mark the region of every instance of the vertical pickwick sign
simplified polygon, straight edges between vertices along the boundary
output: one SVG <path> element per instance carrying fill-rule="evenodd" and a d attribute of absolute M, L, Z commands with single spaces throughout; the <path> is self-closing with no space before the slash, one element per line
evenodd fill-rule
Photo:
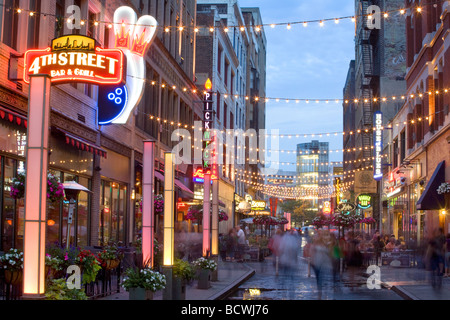
<path fill-rule="evenodd" d="M 374 178 L 376 181 L 380 181 L 383 175 L 382 166 L 382 159 L 383 139 L 382 134 L 383 130 L 382 123 L 382 113 L 379 111 L 374 113 L 375 132 L 374 137 Z"/>
<path fill-rule="evenodd" d="M 211 90 L 212 86 L 210 79 L 208 79 L 205 85 L 206 90 L 204 93 L 204 109 L 203 116 L 204 114 L 203 125 L 203 157 L 202 155 L 203 163 L 203 173 L 211 172 L 212 166 L 213 152 L 213 139 L 212 130 L 214 115 L 213 107 L 212 94 Z"/>

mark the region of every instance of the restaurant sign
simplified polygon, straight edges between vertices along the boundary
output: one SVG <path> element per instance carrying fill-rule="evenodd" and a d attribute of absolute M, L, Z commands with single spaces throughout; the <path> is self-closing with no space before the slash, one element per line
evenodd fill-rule
<path fill-rule="evenodd" d="M 357 206 L 362 209 L 367 209 L 371 207 L 372 196 L 371 195 L 363 194 L 358 196 L 356 202 L 357 202 Z"/>
<path fill-rule="evenodd" d="M 265 210 L 266 206 L 266 202 L 262 200 L 252 200 L 251 205 L 251 210 L 256 211 L 258 211 Z"/>
<path fill-rule="evenodd" d="M 80 35 L 67 35 L 53 40 L 51 47 L 26 51 L 24 57 L 24 82 L 30 83 L 30 75 L 43 74 L 50 76 L 52 83 L 82 82 L 103 85 L 112 85 L 124 83 L 125 65 L 125 55 L 120 49 L 104 49 L 97 46 L 95 39 Z"/>

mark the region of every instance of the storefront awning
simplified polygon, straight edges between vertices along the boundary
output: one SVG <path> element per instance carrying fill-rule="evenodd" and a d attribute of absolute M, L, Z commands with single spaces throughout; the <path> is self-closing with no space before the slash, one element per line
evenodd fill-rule
<path fill-rule="evenodd" d="M 175 181 L 174 180 L 176 186 L 180 188 L 180 189 L 188 194 L 188 195 L 193 197 L 194 196 L 194 192 L 192 191 L 178 180 L 176 178 Z"/>
<path fill-rule="evenodd" d="M 27 117 L 19 114 L 8 109 L 1 107 L 0 108 L 0 118 L 4 120 L 6 120 L 10 122 L 24 127 L 27 128 Z"/>
<path fill-rule="evenodd" d="M 440 184 L 445 181 L 445 161 L 438 164 L 430 180 L 427 185 L 425 190 L 418 201 L 416 206 L 418 210 L 439 210 L 445 207 L 445 199 L 443 195 L 437 193 L 437 190 Z"/>
<path fill-rule="evenodd" d="M 80 150 L 93 153 L 94 154 L 99 155 L 105 158 L 107 158 L 107 152 L 101 148 L 86 141 L 67 132 L 58 128 L 60 132 L 64 133 L 66 141 L 66 143 Z"/>
<path fill-rule="evenodd" d="M 194 192 L 192 191 L 187 187 L 180 181 L 176 179 L 174 181 L 175 186 L 179 188 L 188 194 L 193 197 L 194 196 Z M 154 173 L 156 178 L 160 180 L 160 181 L 164 181 L 164 175 L 159 172 L 160 171 L 155 171 Z"/>

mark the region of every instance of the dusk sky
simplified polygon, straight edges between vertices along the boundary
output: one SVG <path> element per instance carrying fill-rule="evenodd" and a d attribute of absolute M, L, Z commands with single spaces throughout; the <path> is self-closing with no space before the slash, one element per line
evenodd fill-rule
<path fill-rule="evenodd" d="M 326 21 L 322 27 L 317 23 L 309 23 L 306 28 L 301 24 L 293 24 L 289 31 L 285 25 L 278 25 L 272 28 L 268 25 L 272 24 L 318 20 L 353 16 L 355 13 L 353 0 L 285 0 L 281 1 L 265 0 L 239 0 L 240 7 L 259 7 L 263 21 L 267 42 L 267 97 L 280 98 L 279 103 L 272 99 L 266 106 L 266 129 L 280 129 L 280 134 L 306 134 L 336 132 L 343 132 L 342 102 L 336 103 L 334 99 L 341 99 L 350 60 L 354 59 L 355 52 L 354 37 L 355 27 L 351 19 L 341 19 L 338 25 L 333 21 Z M 280 150 L 295 150 L 297 143 L 309 142 L 313 139 L 330 142 L 330 150 L 342 149 L 342 135 L 335 137 L 280 138 Z M 310 101 L 309 103 L 292 101 L 288 103 L 281 98 L 298 99 L 331 99 L 330 103 Z M 283 161 L 296 162 L 295 154 L 279 154 Z M 336 153 L 332 152 L 329 160 L 342 161 L 342 152 Z M 295 170 L 295 165 L 285 166 L 279 168 L 285 170 Z"/>

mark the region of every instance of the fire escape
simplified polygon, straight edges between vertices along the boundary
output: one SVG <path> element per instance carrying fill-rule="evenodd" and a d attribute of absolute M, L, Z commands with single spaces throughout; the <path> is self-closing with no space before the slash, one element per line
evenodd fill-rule
<path fill-rule="evenodd" d="M 378 64 L 376 62 L 377 55 L 376 54 L 378 33 L 378 29 L 368 27 L 367 8 L 374 2 L 362 0 L 361 7 L 363 16 L 361 20 L 362 24 L 359 30 L 359 34 L 360 56 L 362 69 L 359 105 L 362 111 L 361 126 L 362 132 L 362 157 L 365 161 L 361 162 L 361 166 L 365 167 L 373 164 L 373 151 L 371 148 L 373 145 L 373 114 L 378 108 L 378 102 L 374 102 L 373 99 L 378 94 L 379 80 Z"/>

